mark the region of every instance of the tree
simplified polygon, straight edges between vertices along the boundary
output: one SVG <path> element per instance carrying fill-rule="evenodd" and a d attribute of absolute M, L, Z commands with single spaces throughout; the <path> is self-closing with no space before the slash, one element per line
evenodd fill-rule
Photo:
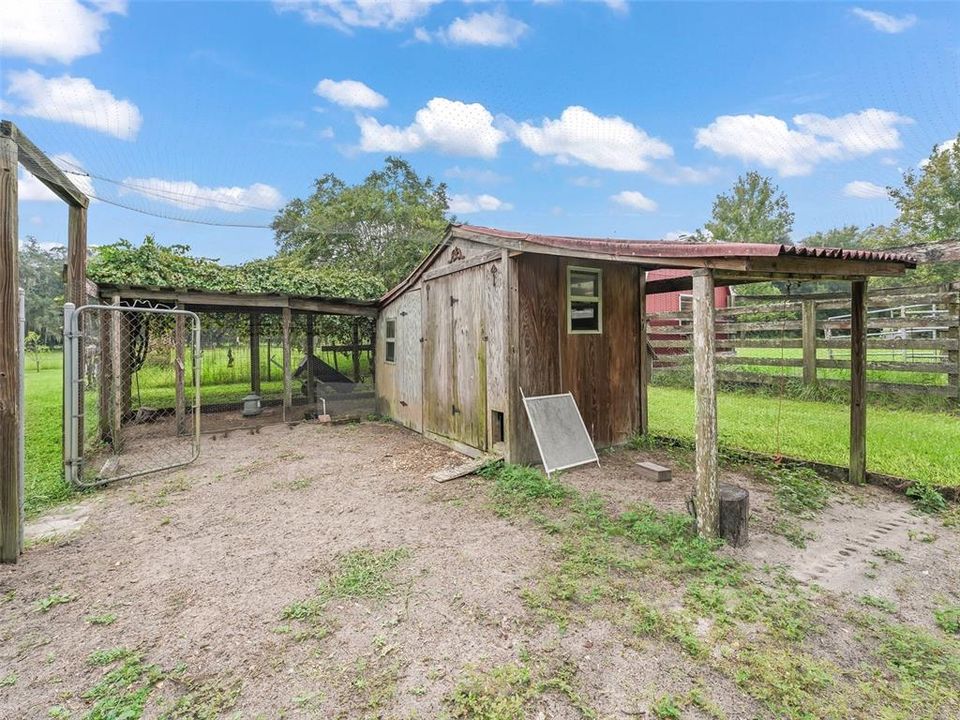
<path fill-rule="evenodd" d="M 40 342 L 46 345 L 56 343 L 60 333 L 64 287 L 62 276 L 66 253 L 65 247 L 57 246 L 47 249 L 40 245 L 36 238 L 28 236 L 19 251 L 19 276 L 20 286 L 25 290 L 25 310 L 27 331 L 36 333 Z"/>
<path fill-rule="evenodd" d="M 280 254 L 311 265 L 325 265 L 370 273 L 380 278 L 389 286 L 401 280 L 440 239 L 448 221 L 445 215 L 448 207 L 445 184 L 435 185 L 431 178 L 421 178 L 406 161 L 395 157 L 386 157 L 383 169 L 373 172 L 360 184 L 348 185 L 331 173 L 316 180 L 314 193 L 306 199 L 294 199 L 278 213 L 272 224 Z"/>
<path fill-rule="evenodd" d="M 874 248 L 894 248 L 960 239 L 960 132 L 956 138 L 933 149 L 929 158 L 916 169 L 909 169 L 903 174 L 903 187 L 890 187 L 887 192 L 899 211 L 897 219 L 888 226 L 877 226 L 866 231 L 863 246 Z M 927 284 L 948 282 L 960 279 L 960 262 L 924 263 L 911 273 L 910 280 L 911 284 Z"/>
<path fill-rule="evenodd" d="M 31 330 L 25 334 L 24 341 L 25 351 L 32 356 L 36 367 L 36 371 L 39 372 L 41 368 L 41 359 L 43 354 L 49 351 L 49 347 L 42 342 L 40 335 L 36 332 Z"/>
<path fill-rule="evenodd" d="M 719 194 L 713 203 L 712 220 L 705 224 L 705 230 L 716 240 L 723 242 L 783 243 L 789 243 L 795 214 L 790 211 L 786 197 L 770 179 L 752 170 L 744 176 L 740 176 L 729 194 Z"/>
<path fill-rule="evenodd" d="M 799 244 L 808 247 L 853 249 L 861 246 L 863 239 L 863 233 L 857 225 L 847 225 L 839 228 L 835 228 L 825 231 L 818 231 L 804 238 Z"/>

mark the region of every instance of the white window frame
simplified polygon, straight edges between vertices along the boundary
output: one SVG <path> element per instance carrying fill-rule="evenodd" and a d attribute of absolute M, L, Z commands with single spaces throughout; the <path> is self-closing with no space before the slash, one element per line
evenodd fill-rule
<path fill-rule="evenodd" d="M 603 333 L 603 287 L 602 268 L 568 265 L 566 276 L 566 293 L 567 327 L 568 334 L 581 335 L 598 335 Z M 573 302 L 580 302 L 595 303 L 597 308 L 597 330 L 577 330 L 573 328 L 572 307 Z M 594 275 L 596 277 L 597 295 L 593 296 L 571 295 L 571 279 L 574 272 Z"/>
<path fill-rule="evenodd" d="M 386 317 L 384 327 L 384 339 L 385 343 L 384 350 L 384 363 L 392 365 L 396 363 L 397 317 Z M 393 360 L 389 359 L 388 347 L 392 344 L 393 348 Z M 393 335 L 389 335 L 389 329 L 392 323 L 393 329 Z"/>

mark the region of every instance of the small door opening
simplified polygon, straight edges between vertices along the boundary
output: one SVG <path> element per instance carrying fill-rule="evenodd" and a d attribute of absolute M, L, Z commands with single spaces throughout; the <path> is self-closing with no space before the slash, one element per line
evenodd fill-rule
<path fill-rule="evenodd" d="M 499 411 L 491 411 L 491 422 L 492 444 L 500 443 L 504 442 L 504 413 Z"/>

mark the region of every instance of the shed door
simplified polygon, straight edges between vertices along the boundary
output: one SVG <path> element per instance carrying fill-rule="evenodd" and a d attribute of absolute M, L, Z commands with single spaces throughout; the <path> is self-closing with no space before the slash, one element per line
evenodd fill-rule
<path fill-rule="evenodd" d="M 486 450 L 486 336 L 483 324 L 482 281 L 482 268 L 473 268 L 424 282 L 426 295 L 424 305 L 424 375 L 426 382 L 424 397 L 424 424 L 426 430 L 482 450 Z"/>
<path fill-rule="evenodd" d="M 404 425 L 419 432 L 422 432 L 422 402 L 421 293 L 418 289 L 406 293 L 397 303 L 397 326 L 396 373 L 397 413 L 399 421 Z"/>

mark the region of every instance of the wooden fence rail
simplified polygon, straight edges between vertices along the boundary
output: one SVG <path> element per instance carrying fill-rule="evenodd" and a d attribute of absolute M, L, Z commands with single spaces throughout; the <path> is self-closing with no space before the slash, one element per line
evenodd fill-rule
<path fill-rule="evenodd" d="M 760 303 L 741 297 L 736 307 L 716 309 L 717 378 L 731 383 L 753 385 L 779 384 L 784 381 L 845 387 L 849 386 L 850 300 L 831 295 L 789 296 L 775 303 L 766 298 Z M 954 398 L 960 406 L 960 289 L 946 286 L 871 293 L 868 297 L 867 330 L 868 390 L 896 394 L 925 394 Z M 654 353 L 653 370 L 692 365 L 692 316 L 690 310 L 647 314 L 649 343 Z"/>

